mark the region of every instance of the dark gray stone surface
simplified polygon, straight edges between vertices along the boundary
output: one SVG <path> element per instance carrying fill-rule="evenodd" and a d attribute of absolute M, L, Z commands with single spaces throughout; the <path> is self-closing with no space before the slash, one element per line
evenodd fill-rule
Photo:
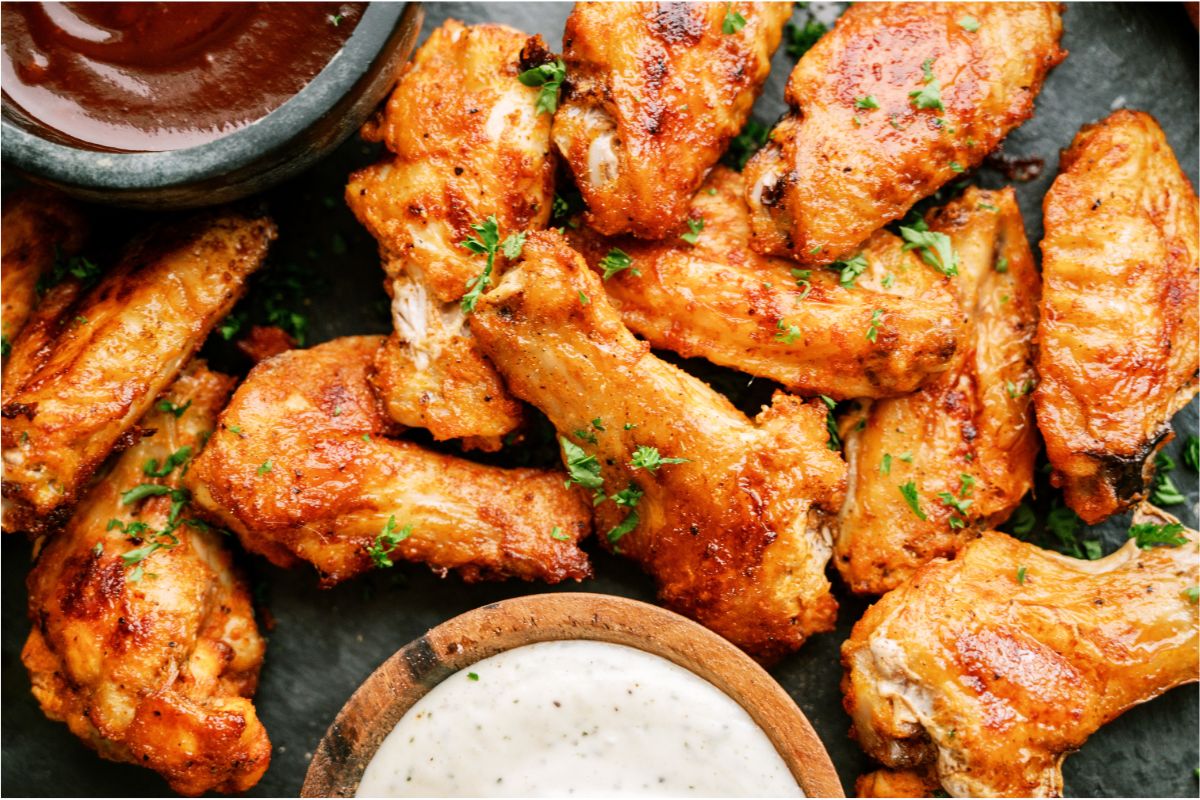
<path fill-rule="evenodd" d="M 481 604 L 546 588 L 516 583 L 468 586 L 454 578 L 439 580 L 418 566 L 401 565 L 387 574 L 374 574 L 328 591 L 318 590 L 310 570 L 276 570 L 257 558 L 242 557 L 277 623 L 271 632 L 257 705 L 275 744 L 273 763 L 254 795 L 293 795 L 299 790 L 309 757 L 333 716 L 356 686 L 391 653 L 433 625 Z M 1072 53 L 1050 77 L 1039 100 L 1037 116 L 1010 136 L 1004 148 L 1013 155 L 1044 157 L 1047 166 L 1040 178 L 1017 187 L 1032 242 L 1041 236 L 1040 200 L 1056 169 L 1058 150 L 1067 144 L 1081 124 L 1103 117 L 1117 104 L 1152 111 L 1160 121 L 1193 183 L 1197 181 L 1197 37 L 1179 5 L 1071 5 L 1067 8 L 1065 45 Z M 311 340 L 387 330 L 387 314 L 373 242 L 356 224 L 340 200 L 347 171 L 372 161 L 374 151 L 352 140 L 315 169 L 262 198 L 280 223 L 281 237 L 271 257 L 272 265 L 308 265 L 325 278 L 309 307 Z M 3 707 L 0 712 L 1 772 L 4 795 L 135 796 L 165 794 L 167 786 L 155 775 L 139 768 L 101 761 L 62 727 L 41 717 L 18 657 L 26 634 L 24 576 L 28 569 L 30 546 L 16 537 L 3 537 Z M 1197 688 L 1190 685 L 1133 710 L 1097 733 L 1065 766 L 1068 796 L 1197 796 Z M 849 721 L 840 706 L 838 647 L 866 605 L 835 587 L 843 603 L 837 632 L 817 637 L 772 672 L 802 707 L 826 743 L 848 790 L 869 764 L 847 735 Z M 449 15 L 470 21 L 497 20 L 543 35 L 557 47 L 569 5 L 455 3 L 427 6 L 426 33 Z M 591 547 L 598 579 L 559 590 L 583 589 L 652 600 L 652 583 L 628 564 Z M 780 97 L 792 61 L 781 51 L 755 117 L 770 123 L 783 111 Z M 1190 501 L 1171 510 L 1196 526 L 1197 476 L 1181 465 L 1173 476 Z M 1196 433 L 1196 402 L 1174 420 L 1181 439 L 1167 449 L 1178 460 L 1182 437 Z M 112 213 L 107 228 L 114 241 L 145 221 L 127 213 Z M 1128 521 L 1118 519 L 1100 528 L 1108 550 L 1122 540 Z M 232 370 L 240 365 L 220 343 L 208 349 L 217 363 Z M 988 186 L 1001 185 L 1001 176 L 986 171 L 976 178 Z M 1043 506 L 1052 493 L 1043 485 L 1038 495 Z M 836 14 L 836 8 L 819 7 L 818 15 Z"/>

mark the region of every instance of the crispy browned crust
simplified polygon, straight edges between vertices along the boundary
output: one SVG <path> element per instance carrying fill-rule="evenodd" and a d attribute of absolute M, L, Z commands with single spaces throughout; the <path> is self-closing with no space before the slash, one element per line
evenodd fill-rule
<path fill-rule="evenodd" d="M 929 798 L 937 796 L 941 786 L 936 777 L 936 773 L 932 766 L 919 770 L 903 770 L 881 769 L 860 776 L 855 782 L 855 796 L 861 798 Z"/>
<path fill-rule="evenodd" d="M 185 478 L 198 506 L 213 519 L 237 533 L 245 547 L 284 567 L 305 560 L 317 567 L 326 586 L 374 568 L 369 551 L 392 518 L 394 532 L 411 525 L 411 533 L 391 551 L 391 558 L 425 563 L 440 573 L 455 569 L 467 580 L 519 578 L 553 583 L 590 576 L 590 565 L 577 544 L 591 529 L 587 500 L 564 486 L 565 475 L 557 471 L 490 467 L 429 451 L 411 443 L 388 438 L 395 430 L 381 410 L 366 376 L 383 337 L 343 337 L 307 350 L 290 351 L 258 364 L 240 386 L 220 419 L 219 429 Z"/>
<path fill-rule="evenodd" d="M 577 2 L 565 26 L 564 45 L 567 74 L 561 105 L 554 119 L 553 140 L 570 167 L 588 207 L 588 224 L 609 236 L 624 233 L 656 240 L 683 226 L 691 196 L 746 121 L 767 77 L 771 59 L 792 9 L 788 3 L 617 3 Z M 738 12 L 747 22 L 741 30 L 727 35 L 721 28 L 728 12 Z"/>
<path fill-rule="evenodd" d="M 1037 417 L 1053 470 L 1052 482 L 1063 489 L 1067 504 L 1089 523 L 1096 523 L 1144 498 L 1154 470 L 1154 455 L 1171 439 L 1170 417 L 1196 395 L 1198 359 L 1198 283 L 1200 279 L 1199 202 L 1158 124 L 1146 113 L 1120 110 L 1098 124 L 1086 126 L 1062 155 L 1059 175 L 1044 199 L 1045 235 L 1042 244 L 1045 287 L 1039 331 Z"/>
<path fill-rule="evenodd" d="M 616 311 L 604 295 L 600 280 L 558 233 L 545 231 L 528 237 L 523 258 L 480 303 L 474 322 L 476 337 L 516 395 L 538 406 L 563 435 L 598 459 L 607 497 L 635 485 L 645 493 L 637 507 L 640 521 L 632 531 L 606 545 L 641 564 L 657 580 L 661 600 L 766 660 L 796 649 L 811 634 L 833 628 L 837 606 L 824 573 L 829 553 L 827 519 L 839 506 L 844 490 L 845 464 L 826 445 L 824 405 L 781 394 L 752 421 L 704 383 L 657 358 L 623 326 Z M 667 464 L 654 472 L 629 465 L 637 446 L 656 447 L 663 458 L 685 458 L 688 462 Z M 598 531 L 610 531 L 625 519 L 628 509 L 608 500 L 595 507 Z"/>
<path fill-rule="evenodd" d="M 1032 485 L 1039 442 L 1033 418 L 1034 346 L 1040 283 L 1013 190 L 986 191 L 973 188 L 929 217 L 930 229 L 947 234 L 959 259 L 959 275 L 951 280 L 971 322 L 948 372 L 912 395 L 863 403 L 840 421 L 852 478 L 835 537 L 835 562 L 847 585 L 855 592 L 879 594 L 890 590 L 933 557 L 950 557 L 964 541 L 1006 520 Z M 920 519 L 909 507 L 898 487 L 913 482 L 925 520 Z M 955 510 L 938 495 L 946 491 L 966 506 L 965 513 Z"/>
<path fill-rule="evenodd" d="M 867 753 L 893 769 L 936 767 L 938 781 L 954 796 L 1005 797 L 1062 796 L 1061 759 L 1081 746 L 1094 731 L 1129 708 L 1181 684 L 1197 681 L 1198 623 L 1195 604 L 1188 596 L 1200 568 L 1196 532 L 1189 531 L 1186 545 L 1139 550 L 1133 542 L 1101 561 L 1075 560 L 990 531 L 965 546 L 953 561 L 934 560 L 868 609 L 842 647 L 844 704 L 853 721 L 853 733 Z M 1145 519 L 1172 519 L 1151 509 Z"/>
<path fill-rule="evenodd" d="M 4 529 L 42 531 L 61 523 L 87 481 L 111 452 L 136 441 L 138 422 L 245 289 L 245 278 L 261 264 L 276 230 L 268 219 L 252 219 L 225 213 L 154 230 L 130 246 L 118 264 L 72 310 L 36 368 L 5 401 L 2 409 L 5 513 Z"/>
<path fill-rule="evenodd" d="M 251 702 L 265 648 L 253 618 L 249 587 L 236 571 L 218 533 L 184 524 L 174 530 L 179 545 L 152 553 L 141 564 L 145 575 L 136 583 L 122 557 L 142 544 L 109 525 L 109 520 L 142 521 L 157 531 L 166 527 L 171 498 L 158 496 L 133 506 L 121 503 L 121 492 L 151 479 L 142 473 L 149 458 L 162 462 L 181 447 L 200 448 L 235 381 L 195 362 L 163 395 L 178 406 L 191 403 L 180 416 L 152 409 L 140 424 L 152 432 L 118 458 L 106 478 L 87 493 L 70 523 L 44 547 L 28 580 L 30 616 L 34 626 L 22 654 L 37 698 L 48 718 L 65 722 L 72 731 L 106 758 L 138 764 L 159 771 L 177 793 L 196 795 L 209 791 L 243 792 L 255 784 L 269 765 L 272 746 Z M 174 487 L 178 471 L 161 482 Z"/>
<path fill-rule="evenodd" d="M 658 242 L 602 237 L 587 228 L 571 237 L 593 269 L 603 275 L 602 259 L 615 246 L 632 256 L 633 267 L 609 278 L 603 285 L 627 326 L 655 346 L 772 379 L 802 395 L 824 394 L 837 399 L 890 396 L 909 392 L 934 379 L 948 367 L 966 327 L 950 280 L 903 249 L 900 238 L 880 230 L 864 247 L 869 266 L 850 289 L 840 285 L 837 271 L 813 269 L 805 280 L 797 280 L 794 261 L 760 255 L 749 249 L 749 214 L 743 195 L 743 180 L 737 172 L 718 166 L 692 200 L 688 218 L 705 220 L 704 228 L 694 246 L 674 236 Z M 884 321 L 873 339 L 867 337 L 876 310 Z M 796 337 L 781 336 L 781 329 L 797 328 Z"/>
<path fill-rule="evenodd" d="M 862 3 L 851 6 L 828 34 L 801 58 L 789 80 L 785 98 L 794 111 L 773 130 L 770 143 L 751 159 L 745 171 L 755 237 L 751 245 L 760 252 L 791 256 L 810 266 L 852 255 L 873 231 L 905 214 L 915 202 L 983 160 L 1010 131 L 1033 114 L 1033 102 L 1048 71 L 1067 55 L 1058 45 L 1062 27 L 1058 3 Z M 923 64 L 929 58 L 944 108 L 917 108 L 909 93 L 925 88 Z M 958 23 L 967 14 L 979 21 L 978 31 L 970 32 Z M 872 96 L 880 108 L 858 109 L 855 102 Z"/>

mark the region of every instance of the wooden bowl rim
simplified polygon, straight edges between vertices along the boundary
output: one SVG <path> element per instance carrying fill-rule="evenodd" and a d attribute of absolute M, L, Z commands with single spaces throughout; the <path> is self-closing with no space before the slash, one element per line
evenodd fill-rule
<path fill-rule="evenodd" d="M 771 740 L 805 794 L 810 797 L 845 797 L 844 792 L 825 747 L 796 703 L 763 668 L 735 646 L 699 624 L 657 606 L 617 596 L 591 593 L 552 593 L 523 596 L 486 605 L 450 619 L 395 652 L 362 683 L 338 713 L 314 753 L 301 792 L 302 797 L 353 797 L 365 768 L 388 733 L 410 707 L 448 676 L 499 652 L 534 643 L 567 640 L 589 640 L 628 645 L 665 658 L 707 680 L 741 705 Z"/>

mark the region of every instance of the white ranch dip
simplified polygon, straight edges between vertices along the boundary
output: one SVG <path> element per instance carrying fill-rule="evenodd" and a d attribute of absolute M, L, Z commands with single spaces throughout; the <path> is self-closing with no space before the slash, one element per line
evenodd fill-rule
<path fill-rule="evenodd" d="M 744 709 L 715 686 L 667 660 L 627 646 L 588 641 L 534 643 L 493 656 L 449 677 L 413 706 L 387 737 L 365 770 L 357 796 L 531 796 L 583 795 L 804 796 L 773 744 Z"/>

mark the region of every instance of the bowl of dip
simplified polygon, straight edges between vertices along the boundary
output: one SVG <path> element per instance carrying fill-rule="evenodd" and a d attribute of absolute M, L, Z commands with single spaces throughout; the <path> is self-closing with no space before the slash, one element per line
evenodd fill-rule
<path fill-rule="evenodd" d="M 558 593 L 521 597 L 476 609 L 446 622 L 394 654 L 361 685 L 338 714 L 314 754 L 300 795 L 307 797 L 502 796 L 845 796 L 828 754 L 806 718 L 785 691 L 758 664 L 721 637 L 672 612 L 626 598 L 584 593 Z"/>
<path fill-rule="evenodd" d="M 143 208 L 186 208 L 227 202 L 263 189 L 305 169 L 357 130 L 389 92 L 415 44 L 423 16 L 419 3 L 220 3 L 214 2 L 108 3 L 6 2 L 2 3 L 2 103 L 0 141 L 4 162 L 34 182 L 50 185 L 85 200 Z"/>

